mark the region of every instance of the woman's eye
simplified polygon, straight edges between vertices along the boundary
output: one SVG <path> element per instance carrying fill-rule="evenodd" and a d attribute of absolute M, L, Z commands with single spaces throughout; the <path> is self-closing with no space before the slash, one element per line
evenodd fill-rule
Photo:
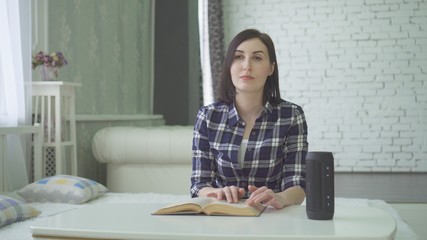
<path fill-rule="evenodd" d="M 243 59 L 243 56 L 241 55 L 236 55 L 235 54 L 234 59 L 238 60 Z"/>
<path fill-rule="evenodd" d="M 258 61 L 264 60 L 263 59 L 263 58 L 259 56 L 255 56 L 254 59 Z"/>

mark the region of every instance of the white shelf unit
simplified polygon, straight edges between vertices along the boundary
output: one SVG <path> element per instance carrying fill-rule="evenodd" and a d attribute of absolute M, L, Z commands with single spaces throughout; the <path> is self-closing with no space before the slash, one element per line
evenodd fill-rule
<path fill-rule="evenodd" d="M 77 175 L 77 160 L 76 131 L 75 108 L 75 88 L 82 85 L 79 83 L 75 83 L 59 81 L 38 81 L 32 83 L 32 89 L 33 103 L 34 125 L 40 124 L 43 129 L 43 164 L 41 167 L 44 177 L 46 175 L 47 153 L 48 148 L 54 149 L 55 175 L 64 174 L 68 174 L 67 165 L 69 162 L 71 169 L 71 175 Z"/>

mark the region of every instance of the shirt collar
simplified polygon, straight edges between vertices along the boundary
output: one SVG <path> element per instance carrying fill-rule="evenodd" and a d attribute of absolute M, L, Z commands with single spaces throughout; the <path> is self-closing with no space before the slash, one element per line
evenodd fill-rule
<path fill-rule="evenodd" d="M 270 105 L 272 104 L 268 101 L 267 101 L 264 108 L 263 113 L 263 114 L 266 113 L 272 113 L 273 111 L 273 105 Z"/>
<path fill-rule="evenodd" d="M 236 124 L 240 121 L 240 117 L 239 117 L 237 109 L 235 105 L 234 100 L 229 106 L 228 118 L 228 122 L 230 126 L 232 126 Z M 269 103 L 271 102 L 267 101 L 262 112 L 261 111 L 261 115 L 268 113 L 272 113 L 273 111 L 273 106 Z"/>
<path fill-rule="evenodd" d="M 230 126 L 233 126 L 239 122 L 240 118 L 238 114 L 237 109 L 235 106 L 234 100 L 229 106 L 228 118 L 228 122 Z"/>

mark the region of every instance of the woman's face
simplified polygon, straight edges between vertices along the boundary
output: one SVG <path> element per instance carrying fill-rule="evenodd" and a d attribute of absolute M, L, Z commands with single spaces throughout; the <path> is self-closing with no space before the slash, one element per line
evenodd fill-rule
<path fill-rule="evenodd" d="M 236 93 L 244 93 L 242 92 L 251 93 L 262 92 L 267 78 L 269 76 L 273 73 L 275 67 L 274 63 L 270 63 L 269 56 L 267 48 L 262 41 L 257 38 L 253 38 L 242 42 L 236 49 L 233 61 L 231 65 L 230 72 L 233 84 L 236 89 Z"/>

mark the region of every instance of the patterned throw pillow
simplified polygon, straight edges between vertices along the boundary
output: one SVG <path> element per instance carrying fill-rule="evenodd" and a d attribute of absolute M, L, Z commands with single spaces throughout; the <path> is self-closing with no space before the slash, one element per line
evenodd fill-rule
<path fill-rule="evenodd" d="M 96 198 L 102 195 L 108 191 L 106 187 L 95 181 L 81 177 L 66 175 L 55 176 L 49 177 L 36 181 L 20 189 L 17 193 L 28 202 L 55 202 L 62 203 L 81 204 Z"/>
<path fill-rule="evenodd" d="M 20 221 L 23 221 L 30 218 L 38 216 L 41 212 L 25 203 L 15 199 L 6 196 L 0 195 L 0 227 L 13 223 Z"/>

